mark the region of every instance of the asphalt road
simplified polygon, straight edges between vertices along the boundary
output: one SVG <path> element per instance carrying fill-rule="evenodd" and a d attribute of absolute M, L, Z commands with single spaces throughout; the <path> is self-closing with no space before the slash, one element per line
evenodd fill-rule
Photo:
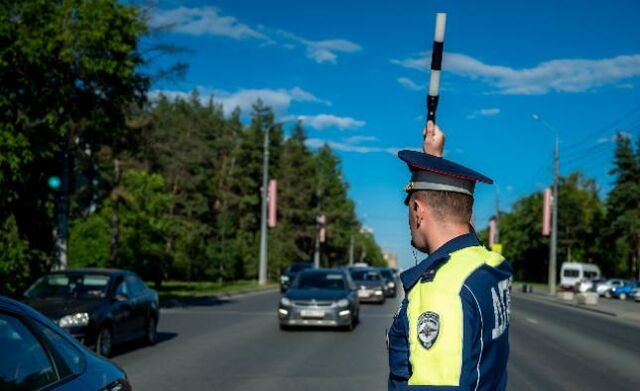
<path fill-rule="evenodd" d="M 362 305 L 360 325 L 352 332 L 327 330 L 279 331 L 276 310 L 279 294 L 272 292 L 239 297 L 229 301 L 214 301 L 197 305 L 163 310 L 159 330 L 160 341 L 156 346 L 123 350 L 114 360 L 126 370 L 136 391 L 159 390 L 261 390 L 313 390 L 324 391 L 329 390 L 354 391 L 386 389 L 387 363 L 384 334 L 399 303 L 399 299 L 387 301 L 385 305 Z M 640 389 L 640 328 L 616 320 L 605 315 L 595 314 L 525 297 L 515 294 L 513 300 L 509 378 L 509 390 L 581 390 Z"/>

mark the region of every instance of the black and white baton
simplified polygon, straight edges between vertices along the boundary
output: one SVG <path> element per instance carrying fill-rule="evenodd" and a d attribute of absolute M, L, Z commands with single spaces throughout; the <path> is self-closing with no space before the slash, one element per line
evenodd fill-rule
<path fill-rule="evenodd" d="M 437 13 L 432 55 L 430 79 L 427 101 L 427 121 L 433 121 L 435 125 L 435 115 L 439 98 L 439 92 L 440 76 L 442 67 L 442 63 L 446 17 L 446 13 Z"/>

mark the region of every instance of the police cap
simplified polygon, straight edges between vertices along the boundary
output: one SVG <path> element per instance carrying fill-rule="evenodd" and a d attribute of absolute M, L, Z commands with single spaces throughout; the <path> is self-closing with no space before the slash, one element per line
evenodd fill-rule
<path fill-rule="evenodd" d="M 411 172 L 411 180 L 405 189 L 408 195 L 417 190 L 424 190 L 447 191 L 465 194 L 472 196 L 474 191 L 476 182 L 481 182 L 489 184 L 493 184 L 493 180 L 471 169 L 446 159 L 416 151 L 408 150 L 403 150 L 398 153 L 398 157 L 407 164 Z M 408 205 L 408 196 L 404 203 Z"/>

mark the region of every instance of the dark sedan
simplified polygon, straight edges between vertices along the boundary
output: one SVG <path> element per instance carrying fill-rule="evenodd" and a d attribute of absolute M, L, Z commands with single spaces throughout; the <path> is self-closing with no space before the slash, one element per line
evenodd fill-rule
<path fill-rule="evenodd" d="M 358 289 L 358 297 L 361 302 L 372 302 L 380 304 L 384 303 L 386 299 L 385 292 L 385 281 L 379 271 L 373 268 L 353 268 L 351 271 L 351 276 Z"/>
<path fill-rule="evenodd" d="M 385 286 L 385 295 L 388 297 L 396 297 L 397 293 L 397 286 L 396 277 L 393 269 L 382 267 L 378 269 L 384 280 Z"/>
<path fill-rule="evenodd" d="M 128 341 L 142 339 L 149 344 L 155 343 L 157 326 L 159 318 L 159 302 L 157 293 L 148 287 L 133 273 L 127 271 L 114 269 L 72 269 L 51 273 L 38 279 L 25 293 L 25 303 L 37 309 L 70 334 L 88 346 L 95 348 L 97 353 L 106 357 L 112 356 L 114 345 Z"/>
<path fill-rule="evenodd" d="M 300 272 L 290 289 L 281 298 L 278 311 L 281 330 L 293 326 L 316 326 L 343 327 L 351 331 L 359 321 L 359 304 L 354 283 L 346 270 L 338 269 L 311 269 Z"/>
<path fill-rule="evenodd" d="M 27 306 L 10 299 L 0 296 L 0 390 L 38 390 L 42 389 L 64 391 L 105 391 L 109 390 L 130 391 L 131 387 L 124 371 L 113 363 L 97 357 L 45 317 Z"/>

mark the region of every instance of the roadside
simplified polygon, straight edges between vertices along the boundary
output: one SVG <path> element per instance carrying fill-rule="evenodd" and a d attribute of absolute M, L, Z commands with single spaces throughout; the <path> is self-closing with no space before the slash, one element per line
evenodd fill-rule
<path fill-rule="evenodd" d="M 530 292 L 524 294 L 521 283 L 516 283 L 513 287 L 512 293 L 518 297 L 536 300 L 544 300 L 555 304 L 572 307 L 578 309 L 607 315 L 625 321 L 630 322 L 636 325 L 640 325 L 640 304 L 631 300 L 623 301 L 616 299 L 609 299 L 599 296 L 597 304 L 591 305 L 579 303 L 575 297 L 571 300 L 567 300 L 550 296 L 547 289 L 547 285 L 541 284 L 535 284 Z"/>
<path fill-rule="evenodd" d="M 160 298 L 161 307 L 166 308 L 186 306 L 209 305 L 225 301 L 237 296 L 260 292 L 269 292 L 277 290 L 279 284 L 269 283 L 265 286 L 261 286 L 255 281 L 213 282 L 202 281 L 198 282 L 178 281 L 167 281 L 162 284 L 161 288 L 157 290 Z"/>

